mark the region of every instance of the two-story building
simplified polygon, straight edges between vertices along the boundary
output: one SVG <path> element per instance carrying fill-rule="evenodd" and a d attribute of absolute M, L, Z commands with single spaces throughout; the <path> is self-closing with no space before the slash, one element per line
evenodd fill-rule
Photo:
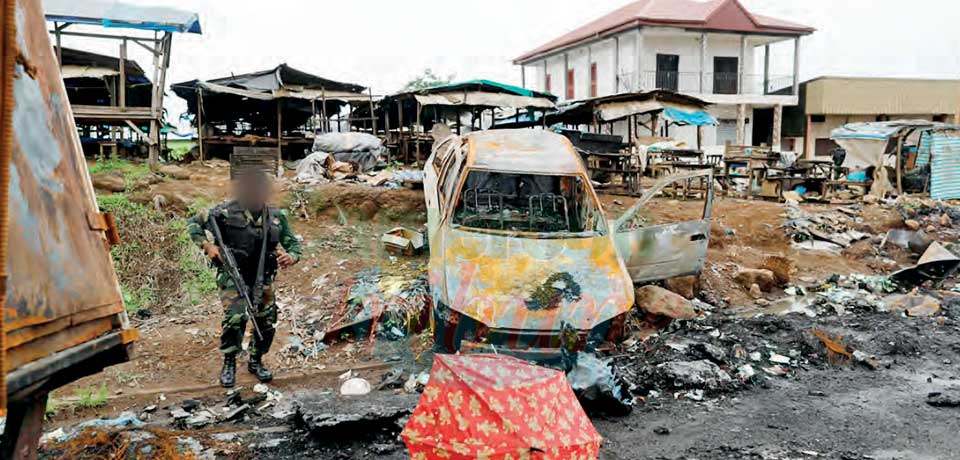
<path fill-rule="evenodd" d="M 564 101 L 655 89 L 667 89 L 694 96 L 713 104 L 708 111 L 721 123 L 705 130 L 702 134 L 703 145 L 771 145 L 779 149 L 782 107 L 798 105 L 798 76 L 801 37 L 814 32 L 811 27 L 751 13 L 736 0 L 639 0 L 561 36 L 515 59 L 513 64 L 520 65 L 523 86 L 555 94 Z M 665 135 L 695 145 L 697 135 L 695 127 L 665 127 Z M 621 122 L 614 132 L 627 133 L 626 122 Z"/>

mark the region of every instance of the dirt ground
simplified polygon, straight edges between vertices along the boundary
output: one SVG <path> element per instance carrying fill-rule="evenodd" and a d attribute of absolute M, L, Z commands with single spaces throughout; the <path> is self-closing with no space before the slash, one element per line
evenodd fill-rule
<path fill-rule="evenodd" d="M 838 251 L 815 251 L 795 246 L 782 225 L 787 221 L 787 204 L 719 197 L 713 202 L 708 260 L 699 281 L 700 298 L 719 303 L 709 321 L 691 329 L 707 326 L 760 347 L 790 349 L 801 332 L 820 327 L 877 356 L 881 364 L 875 371 L 852 363 L 826 363 L 822 357 L 799 359 L 788 375 L 762 378 L 762 382 L 697 400 L 666 394 L 648 398 L 627 417 L 593 416 L 594 424 L 604 438 L 601 459 L 960 459 L 958 409 L 926 405 L 927 393 L 954 390 L 960 361 L 960 305 L 953 311 L 946 303 L 937 318 L 914 318 L 895 313 L 858 312 L 847 315 L 779 315 L 764 307 L 786 296 L 783 285 L 763 293 L 759 300 L 733 279 L 739 267 L 760 268 L 771 255 L 793 260 L 793 284 L 811 287 L 826 283 L 833 275 L 879 275 L 917 259 L 904 250 L 877 251 L 878 240 L 891 228 L 904 228 L 904 220 L 890 204 L 858 204 L 854 227 L 870 236 Z M 305 359 L 280 351 L 298 337 L 291 332 L 305 316 L 329 320 L 343 304 L 359 270 L 377 266 L 385 272 L 422 272 L 426 257 L 391 256 L 378 241 L 383 232 L 399 224 L 417 229 L 426 221 L 421 191 L 403 188 L 390 190 L 359 185 L 322 185 L 305 195 L 287 181 L 277 183 L 277 204 L 291 209 L 295 230 L 302 238 L 304 261 L 278 276 L 277 291 L 282 314 L 274 347 L 266 361 L 279 377 L 270 387 L 287 395 L 300 390 L 330 390 L 339 385 L 337 376 L 350 369 L 374 383 L 392 367 L 401 366 L 408 372 L 429 367 L 423 336 L 411 336 L 386 345 L 343 341 Z M 191 398 L 215 402 L 223 399 L 223 390 L 217 386 L 220 307 L 212 297 L 196 307 L 179 309 L 135 321 L 141 335 L 134 360 L 80 381 L 52 395 L 60 409 L 48 417 L 46 432 L 98 417 L 108 417 L 154 404 L 164 407 Z M 262 417 L 228 428 L 241 434 L 218 452 L 217 458 L 407 458 L 392 432 L 377 432 L 346 443 L 311 437 L 300 426 Z M 224 168 L 191 164 L 189 180 L 162 180 L 135 193 L 141 202 L 156 203 L 155 196 L 165 196 L 164 205 L 185 209 L 199 200 L 213 204 L 229 195 L 229 182 Z M 654 222 L 700 219 L 702 203 L 657 197 L 644 210 Z M 106 403 L 98 407 L 81 407 L 78 391 L 104 386 L 109 390 Z M 615 218 L 633 203 L 632 197 L 600 195 L 608 218 Z M 812 214 L 834 211 L 839 205 L 803 203 L 799 209 Z M 931 236 L 956 242 L 951 225 L 935 226 Z M 51 444 L 44 447 L 45 458 L 64 458 L 64 450 Z M 238 384 L 248 389 L 256 382 L 241 369 Z M 203 440 L 218 430 L 183 432 Z M 661 337 L 683 336 L 675 329 Z"/>

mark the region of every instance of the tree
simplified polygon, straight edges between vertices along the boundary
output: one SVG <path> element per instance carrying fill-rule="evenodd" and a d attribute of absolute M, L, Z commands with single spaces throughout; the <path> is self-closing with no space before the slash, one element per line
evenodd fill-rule
<path fill-rule="evenodd" d="M 439 76 L 429 68 L 425 68 L 422 73 L 406 83 L 403 88 L 403 91 L 414 91 L 435 86 L 447 84 L 451 83 L 454 77 L 454 73 L 444 77 Z"/>

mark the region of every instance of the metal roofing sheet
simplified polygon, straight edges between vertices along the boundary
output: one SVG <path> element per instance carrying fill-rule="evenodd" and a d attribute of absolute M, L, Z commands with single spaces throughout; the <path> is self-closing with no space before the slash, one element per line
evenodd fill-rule
<path fill-rule="evenodd" d="M 805 109 L 807 114 L 838 115 L 873 115 L 877 114 L 898 115 L 947 114 L 955 112 L 957 100 L 960 96 L 960 80 L 901 79 L 840 77 L 821 77 L 805 83 Z"/>
<path fill-rule="evenodd" d="M 43 0 L 43 7 L 46 20 L 53 21 L 98 25 L 106 27 L 201 34 L 201 29 L 198 14 L 164 6 L 146 6 L 129 4 L 111 0 Z"/>

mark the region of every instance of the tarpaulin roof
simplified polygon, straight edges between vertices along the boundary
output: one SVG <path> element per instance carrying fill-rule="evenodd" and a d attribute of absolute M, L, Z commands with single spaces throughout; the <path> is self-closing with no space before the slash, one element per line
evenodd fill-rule
<path fill-rule="evenodd" d="M 544 98 L 554 101 L 557 99 L 553 94 L 531 90 L 524 88 L 485 79 L 475 79 L 461 82 L 438 85 L 416 91 L 414 93 L 423 94 L 431 94 L 442 93 L 461 90 L 470 90 L 492 92 L 496 92 L 500 91 L 513 94 L 520 96 Z"/>
<path fill-rule="evenodd" d="M 706 101 L 687 95 L 665 90 L 654 90 L 645 92 L 624 93 L 570 102 L 555 113 L 547 115 L 547 124 L 551 125 L 555 123 L 578 124 L 589 124 L 594 122 L 596 118 L 604 122 L 616 121 L 631 116 L 652 113 L 671 108 L 686 112 L 692 113 L 709 105 Z"/>
<path fill-rule="evenodd" d="M 351 101 L 356 100 L 366 100 L 370 97 L 363 93 L 366 88 L 356 84 L 340 82 L 313 75 L 293 68 L 284 63 L 267 70 L 212 79 L 206 81 L 194 80 L 175 84 L 171 87 L 177 95 L 188 100 L 195 97 L 195 92 L 198 87 L 210 92 L 227 94 L 259 100 L 270 100 L 278 98 L 290 98 L 311 100 L 325 98 L 329 100 Z"/>
<path fill-rule="evenodd" d="M 129 4 L 110 0 L 43 0 L 43 7 L 46 19 L 50 21 L 96 25 L 111 28 L 125 28 L 156 31 L 191 33 L 201 34 L 201 27 L 198 14 L 164 6 L 146 6 Z"/>
<path fill-rule="evenodd" d="M 925 120 L 895 120 L 893 121 L 848 123 L 831 131 L 831 139 L 861 139 L 886 140 L 897 135 L 900 131 L 908 129 L 916 129 L 935 126 L 937 123 Z"/>
<path fill-rule="evenodd" d="M 706 112 L 701 110 L 693 111 L 686 111 L 671 107 L 665 107 L 662 113 L 665 119 L 679 125 L 710 126 L 715 126 L 719 124 L 715 118 Z"/>
<path fill-rule="evenodd" d="M 464 355 L 438 355 L 434 359 L 431 375 L 417 406 L 401 434 L 413 459 L 540 459 L 560 460 L 573 459 L 596 459 L 602 439 L 579 404 L 564 374 L 559 371 L 534 365 L 509 356 L 484 354 Z"/>

